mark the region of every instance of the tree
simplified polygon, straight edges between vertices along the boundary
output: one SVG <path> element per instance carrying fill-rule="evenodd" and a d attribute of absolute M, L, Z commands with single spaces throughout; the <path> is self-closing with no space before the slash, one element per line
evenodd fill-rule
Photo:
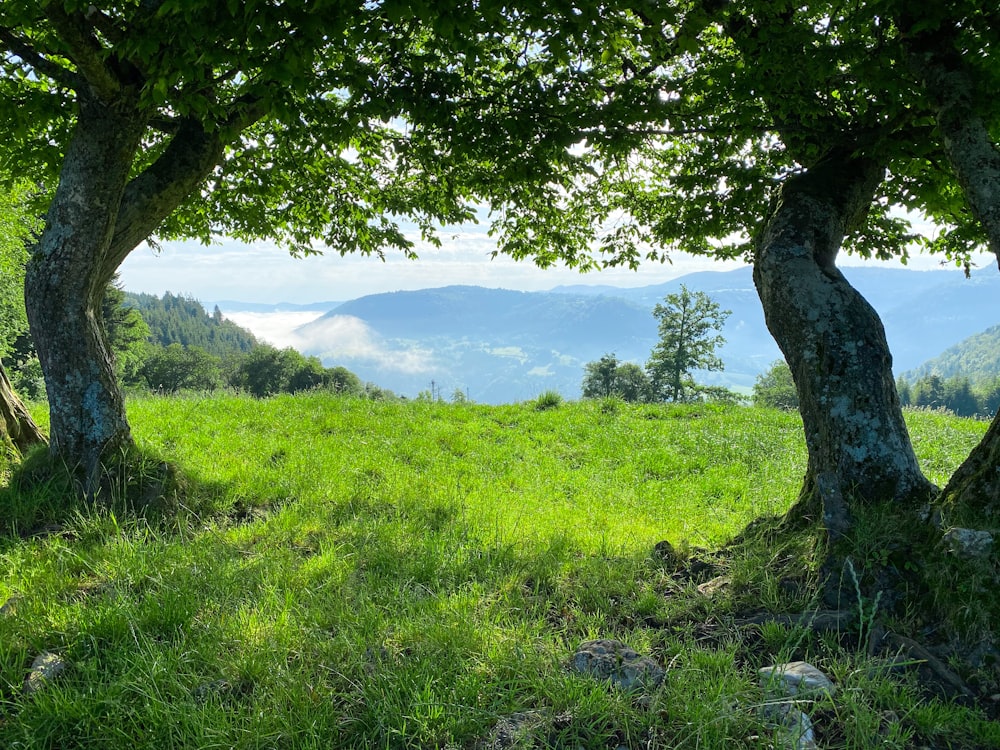
<path fill-rule="evenodd" d="M 619 361 L 613 352 L 603 356 L 598 360 L 587 363 L 581 389 L 583 398 L 593 398 L 618 397 L 628 402 L 638 402 L 646 399 L 649 391 L 649 381 L 641 367 L 635 363 Z"/>
<path fill-rule="evenodd" d="M 718 371 L 724 369 L 724 364 L 715 354 L 715 349 L 726 341 L 721 335 L 711 333 L 721 330 L 731 311 L 724 310 L 704 292 L 691 292 L 683 284 L 679 293 L 667 295 L 664 302 L 656 305 L 653 313 L 659 324 L 659 340 L 652 350 L 646 368 L 652 395 L 656 400 L 683 401 L 692 399 L 700 391 L 690 372 L 695 369 Z"/>
<path fill-rule="evenodd" d="M 13 351 L 16 340 L 27 332 L 27 321 L 23 298 L 24 263 L 26 259 L 25 242 L 32 228 L 24 208 L 24 201 L 27 190 L 22 183 L 7 193 L 0 192 L 0 358 L 7 359 Z M 45 442 L 45 438 L 14 391 L 4 366 L 0 361 L 0 442 L 22 451 L 34 445 Z"/>
<path fill-rule="evenodd" d="M 896 381 L 896 388 L 901 406 L 912 406 L 912 391 L 909 382 L 901 375 Z"/>
<path fill-rule="evenodd" d="M 177 342 L 165 347 L 149 345 L 139 372 L 151 390 L 169 393 L 175 393 L 182 390 L 213 391 L 222 385 L 220 359 L 198 347 L 185 347 Z"/>
<path fill-rule="evenodd" d="M 101 316 L 109 346 L 114 354 L 117 375 L 120 381 L 134 381 L 137 377 L 146 352 L 146 344 L 150 331 L 149 327 L 140 313 L 136 308 L 126 303 L 126 295 L 115 276 L 106 288 L 101 307 Z"/>
<path fill-rule="evenodd" d="M 477 203 L 493 199 L 499 235 L 511 250 L 528 246 L 503 228 L 523 214 L 544 215 L 547 234 L 530 242 L 539 256 L 570 236 L 555 197 L 583 170 L 565 135 L 575 129 L 565 112 L 586 112 L 594 103 L 601 81 L 564 85 L 580 68 L 556 64 L 581 57 L 581 49 L 607 48 L 615 27 L 602 22 L 594 7 L 578 14 L 559 4 L 536 3 L 512 13 L 502 4 L 425 5 L 418 16 L 396 2 L 314 3 L 220 3 L 215 0 L 135 0 L 106 7 L 66 0 L 33 3 L 17 1 L 0 5 L 0 110 L 7 129 L 0 143 L 0 162 L 52 189 L 36 202 L 46 225 L 31 250 L 26 279 L 27 314 L 49 392 L 52 453 L 81 471 L 85 493 L 97 492 L 102 461 L 121 454 L 133 443 L 111 354 L 97 315 L 106 286 L 123 260 L 142 240 L 155 237 L 271 239 L 299 253 L 314 252 L 321 241 L 341 252 L 381 253 L 392 247 L 412 255 L 412 243 L 395 222 L 402 217 L 414 222 L 424 237 L 433 239 L 435 225 L 473 219 Z"/>
<path fill-rule="evenodd" d="M 981 406 L 981 413 L 988 416 L 995 416 L 1000 408 L 1000 376 L 983 388 L 980 396 Z"/>
<path fill-rule="evenodd" d="M 685 10 L 677 4 L 636 7 L 630 44 L 617 47 L 618 73 L 606 68 L 608 99 L 594 116 L 604 118 L 604 130 L 587 134 L 595 177 L 580 184 L 563 209 L 567 216 L 617 216 L 600 249 L 605 263 L 634 265 L 677 248 L 721 258 L 749 257 L 767 323 L 791 370 L 799 397 L 809 460 L 800 500 L 789 519 L 828 519 L 835 537 L 851 526 L 851 507 L 887 502 L 913 513 L 935 490 L 921 472 L 905 426 L 891 370 L 891 356 L 878 315 L 835 267 L 842 248 L 866 257 L 905 257 L 914 238 L 907 220 L 889 212 L 892 205 L 920 211 L 944 225 L 945 232 L 924 246 L 961 264 L 992 234 L 983 228 L 991 212 L 977 208 L 978 224 L 963 201 L 973 191 L 986 203 L 1000 191 L 983 189 L 997 162 L 988 134 L 1000 124 L 1000 109 L 986 93 L 999 84 L 995 54 L 995 25 L 975 2 L 915 6 L 893 0 L 875 0 L 847 5 L 827 2 L 788 4 L 702 1 Z M 928 50 L 939 53 L 942 67 L 961 78 L 957 87 L 936 84 L 926 68 L 937 59 Z M 659 108 L 634 93 L 643 84 L 660 94 Z M 940 136 L 950 128 L 964 149 L 944 145 Z M 931 86 L 952 97 L 936 104 Z M 976 147 L 984 159 L 961 158 Z"/>
<path fill-rule="evenodd" d="M 949 378 L 945 383 L 944 401 L 946 408 L 958 416 L 969 417 L 974 416 L 979 413 L 979 402 L 972 390 L 971 384 L 968 378 L 961 377 Z"/>
<path fill-rule="evenodd" d="M 619 362 L 615 354 L 611 353 L 602 356 L 599 360 L 590 362 L 585 365 L 585 373 L 581 389 L 583 398 L 597 398 L 613 396 L 616 392 L 616 379 Z"/>
<path fill-rule="evenodd" d="M 650 388 L 649 380 L 641 366 L 633 362 L 623 362 L 618 365 L 616 373 L 616 392 L 625 402 L 640 402 L 648 399 Z"/>
<path fill-rule="evenodd" d="M 757 378 L 753 388 L 753 404 L 790 411 L 797 410 L 799 405 L 797 392 L 790 368 L 782 359 L 773 363 L 769 370 Z"/>
<path fill-rule="evenodd" d="M 259 345 L 242 358 L 231 381 L 234 386 L 245 390 L 258 399 L 289 391 L 290 380 L 296 372 L 301 370 L 305 361 L 304 357 L 293 349 L 280 350 L 270 345 Z M 306 376 L 303 372 L 303 383 Z"/>
<path fill-rule="evenodd" d="M 325 385 L 337 393 L 345 395 L 364 395 L 366 390 L 365 386 L 357 375 L 341 365 L 327 369 L 328 378 Z"/>
<path fill-rule="evenodd" d="M 946 407 L 944 381 L 939 375 L 933 374 L 924 377 L 917 381 L 913 388 L 912 402 L 914 406 L 931 409 L 938 409 Z"/>

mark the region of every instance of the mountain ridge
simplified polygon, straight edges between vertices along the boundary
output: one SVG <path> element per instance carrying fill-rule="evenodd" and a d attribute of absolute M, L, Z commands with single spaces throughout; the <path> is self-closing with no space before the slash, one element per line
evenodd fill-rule
<path fill-rule="evenodd" d="M 445 394 L 455 389 L 468 390 L 473 399 L 491 403 L 532 398 L 543 390 L 554 389 L 569 397 L 577 397 L 585 363 L 608 353 L 643 364 L 657 338 L 652 306 L 682 286 L 709 294 L 722 308 L 733 311 L 722 333 L 728 341 L 718 352 L 726 364 L 725 372 L 700 374 L 703 382 L 745 390 L 781 355 L 766 327 L 749 266 L 729 271 L 702 271 L 659 284 L 637 287 L 563 285 L 540 293 L 459 285 L 367 295 L 342 303 L 297 331 L 304 353 L 318 355 L 328 364 L 343 364 L 367 379 L 406 395 L 425 390 L 432 380 Z M 982 330 L 983 324 L 1000 319 L 1000 274 L 977 271 L 968 281 L 960 271 L 845 267 L 842 272 L 877 309 L 884 322 L 897 373 L 914 368 L 960 340 Z M 356 337 L 363 335 L 365 347 L 344 347 L 344 330 Z"/>

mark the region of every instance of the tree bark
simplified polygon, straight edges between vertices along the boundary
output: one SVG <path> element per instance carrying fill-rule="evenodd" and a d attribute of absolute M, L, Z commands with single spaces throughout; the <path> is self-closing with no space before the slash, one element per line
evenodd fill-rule
<path fill-rule="evenodd" d="M 935 31 L 906 37 L 905 42 L 911 67 L 919 77 L 933 109 L 938 128 L 942 135 L 945 153 L 974 215 L 985 231 L 990 249 L 1000 262 L 1000 150 L 991 138 L 984 120 L 977 107 L 978 100 L 974 76 L 965 64 L 955 45 L 955 28 L 946 26 Z M 944 504 L 975 510 L 988 516 L 1000 516 L 1000 415 L 996 415 L 983 439 L 950 479 L 941 497 Z"/>
<path fill-rule="evenodd" d="M 64 161 L 57 190 L 46 217 L 45 229 L 32 251 L 26 274 L 26 304 L 30 327 L 45 378 L 50 408 L 51 453 L 64 459 L 72 469 L 83 472 L 85 493 L 92 496 L 97 490 L 103 460 L 133 444 L 111 352 L 101 322 L 101 299 L 114 270 L 105 261 L 112 243 L 121 201 L 146 123 L 126 98 L 109 104 L 82 90 L 78 96 L 78 122 Z"/>
<path fill-rule="evenodd" d="M 0 363 L 0 432 L 2 436 L 0 440 L 12 446 L 22 453 L 34 445 L 45 444 L 46 439 L 32 419 L 25 407 L 14 391 L 4 368 Z"/>
<path fill-rule="evenodd" d="M 754 278 L 767 323 L 792 372 L 800 402 L 808 454 L 808 467 L 800 499 L 788 517 L 793 520 L 823 518 L 833 538 L 851 527 L 851 504 L 890 501 L 913 504 L 928 497 L 934 488 L 921 473 L 902 416 L 891 368 L 891 357 L 878 314 L 837 269 L 834 262 L 844 236 L 862 221 L 885 172 L 883 165 L 844 148 L 833 152 L 803 173 L 785 180 L 773 209 L 755 241 Z"/>

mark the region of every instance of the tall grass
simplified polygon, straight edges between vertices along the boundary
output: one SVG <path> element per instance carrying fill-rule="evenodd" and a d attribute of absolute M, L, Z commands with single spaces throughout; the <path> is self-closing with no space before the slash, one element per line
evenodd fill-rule
<path fill-rule="evenodd" d="M 799 420 L 792 414 L 738 407 L 560 404 L 558 408 L 372 402 L 306 394 L 263 401 L 234 397 L 133 399 L 128 409 L 141 450 L 182 468 L 184 491 L 180 505 L 165 518 L 142 519 L 47 496 L 43 518 L 32 508 L 43 500 L 12 488 L 0 494 L 0 512 L 15 530 L 0 538 L 0 602 L 17 599 L 11 613 L 0 617 L 0 747 L 105 748 L 187 748 L 476 747 L 502 717 L 535 710 L 546 719 L 536 747 L 760 747 L 767 732 L 756 717 L 755 668 L 775 657 L 815 658 L 834 666 L 853 658 L 821 640 L 771 627 L 767 635 L 711 628 L 731 608 L 725 597 L 710 602 L 650 552 L 664 538 L 681 548 L 718 547 L 758 515 L 782 512 L 793 499 L 806 464 Z M 569 674 L 563 666 L 576 643 L 593 637 L 618 637 L 670 667 L 666 685 L 646 701 Z M 853 691 L 828 731 L 829 746 L 865 747 L 872 734 L 843 735 L 842 726 L 865 726 L 890 708 L 907 712 L 903 729 L 882 745 L 892 748 L 931 734 L 918 692 L 907 682 L 873 684 L 844 671 Z M 914 414 L 917 449 L 945 473 L 984 431 L 980 424 Z M 951 742 L 981 743 L 997 734 L 978 713 L 947 707 L 933 732 Z M 30 662 L 41 651 L 59 652 L 71 667 L 46 689 L 30 696 L 21 687 Z"/>

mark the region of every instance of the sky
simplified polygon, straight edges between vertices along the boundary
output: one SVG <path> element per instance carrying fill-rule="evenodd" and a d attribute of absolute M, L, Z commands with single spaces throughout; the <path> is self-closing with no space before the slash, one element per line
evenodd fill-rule
<path fill-rule="evenodd" d="M 528 291 L 544 290 L 567 284 L 601 284 L 629 287 L 658 284 L 692 272 L 709 270 L 722 271 L 739 267 L 741 262 L 723 262 L 677 253 L 672 255 L 672 263 L 645 262 L 638 271 L 611 269 L 583 274 L 567 268 L 540 269 L 528 261 L 514 261 L 507 257 L 489 258 L 495 246 L 483 227 L 473 226 L 442 235 L 443 245 L 439 248 L 417 242 L 418 260 L 408 260 L 398 253 L 388 253 L 385 262 L 374 257 L 340 256 L 336 252 L 296 259 L 280 248 L 267 243 L 243 244 L 229 239 L 208 247 L 195 242 L 163 242 L 158 252 L 143 244 L 132 252 L 119 271 L 125 290 L 161 295 L 166 291 L 195 298 L 207 306 L 226 300 L 265 303 L 303 303 L 350 300 L 370 294 L 463 284 Z M 915 255 L 906 267 L 918 270 L 940 268 L 940 259 Z M 843 255 L 839 262 L 847 266 L 863 262 Z M 979 265 L 995 263 L 990 257 L 982 256 Z"/>

